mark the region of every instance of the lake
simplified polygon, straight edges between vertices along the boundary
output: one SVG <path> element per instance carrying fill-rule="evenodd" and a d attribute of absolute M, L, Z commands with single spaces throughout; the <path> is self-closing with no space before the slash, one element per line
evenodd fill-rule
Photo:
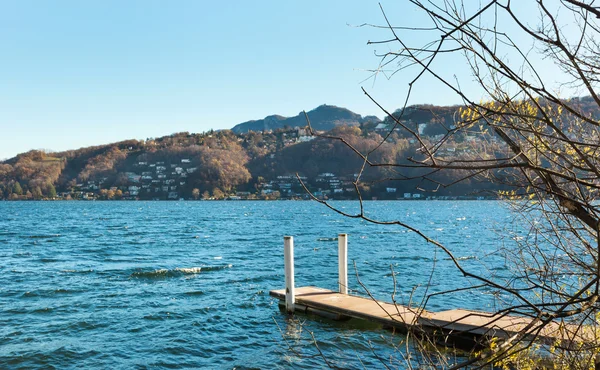
<path fill-rule="evenodd" d="M 349 233 L 349 288 L 361 291 L 356 274 L 376 298 L 389 301 L 393 288 L 392 268 L 397 277 L 399 302 L 413 301 L 419 302 L 431 277 L 430 293 L 468 285 L 446 257 L 415 234 L 396 226 L 381 226 L 343 217 L 315 202 L 302 201 L 244 202 L 207 201 L 203 202 L 0 202 L 0 368 L 47 369 L 105 368 L 120 369 L 201 368 L 321 368 L 327 365 L 318 357 L 308 331 L 312 331 L 321 349 L 336 366 L 347 368 L 382 367 L 367 342 L 372 341 L 377 355 L 389 356 L 402 337 L 373 325 L 335 321 L 298 315 L 299 321 L 288 318 L 268 294 L 269 290 L 284 288 L 283 235 L 295 236 L 296 286 L 314 285 L 331 289 L 337 288 L 337 233 Z M 415 226 L 446 245 L 470 270 L 502 275 L 506 270 L 504 259 L 496 251 L 507 234 L 501 233 L 515 218 L 499 201 L 377 201 L 364 203 L 370 216 L 386 220 L 399 219 Z M 458 308 L 493 309 L 493 292 L 476 294 L 467 292 L 434 297 L 427 307 L 431 310 Z M 334 202 L 346 212 L 357 212 L 358 202 Z"/>

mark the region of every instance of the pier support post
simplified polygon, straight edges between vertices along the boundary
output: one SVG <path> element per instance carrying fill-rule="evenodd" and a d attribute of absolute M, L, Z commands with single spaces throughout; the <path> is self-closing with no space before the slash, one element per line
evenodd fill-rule
<path fill-rule="evenodd" d="M 339 292 L 343 294 L 348 294 L 348 280 L 347 267 L 348 263 L 347 254 L 347 234 L 338 234 L 338 265 L 339 279 L 338 277 Z"/>
<path fill-rule="evenodd" d="M 284 236 L 284 262 L 285 274 L 286 296 L 285 303 L 287 313 L 294 313 L 295 297 L 294 266 L 294 245 L 292 236 Z"/>

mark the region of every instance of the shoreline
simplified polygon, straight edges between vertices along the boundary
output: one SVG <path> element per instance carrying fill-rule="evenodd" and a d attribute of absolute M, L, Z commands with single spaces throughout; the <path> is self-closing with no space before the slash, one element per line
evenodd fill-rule
<path fill-rule="evenodd" d="M 280 199 L 197 199 L 181 199 L 177 200 L 169 199 L 36 199 L 19 199 L 13 200 L 5 199 L 1 199 L 0 202 L 97 202 L 181 202 L 248 202 L 252 201 L 261 202 L 286 201 L 315 201 L 312 199 L 299 199 L 284 198 Z M 398 201 L 402 202 L 445 201 L 500 201 L 500 198 L 486 197 L 481 199 L 481 197 L 462 197 L 450 197 L 431 199 L 424 198 L 418 199 L 363 199 L 362 202 L 377 202 Z M 327 201 L 353 201 L 361 201 L 358 199 L 327 199 Z"/>

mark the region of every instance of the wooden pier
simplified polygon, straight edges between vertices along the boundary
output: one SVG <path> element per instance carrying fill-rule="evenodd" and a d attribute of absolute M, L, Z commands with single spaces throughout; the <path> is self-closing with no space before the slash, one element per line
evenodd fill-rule
<path fill-rule="evenodd" d="M 578 326 L 555 322 L 550 323 L 535 331 L 538 323 L 532 324 L 533 318 L 522 316 L 510 316 L 470 310 L 456 309 L 438 312 L 425 311 L 405 306 L 347 294 L 347 234 L 340 234 L 338 240 L 339 268 L 338 292 L 311 286 L 298 288 L 294 286 L 293 246 L 293 237 L 284 237 L 284 250 L 286 278 L 286 289 L 270 290 L 270 295 L 279 299 L 282 307 L 289 313 L 298 312 L 315 314 L 336 319 L 355 318 L 377 323 L 404 332 L 414 328 L 426 333 L 438 333 L 455 344 L 463 346 L 494 338 L 507 339 L 518 334 L 524 329 L 532 326 L 524 340 L 534 340 L 549 344 L 560 343 L 564 345 L 576 342 L 585 342 L 593 333 Z"/>

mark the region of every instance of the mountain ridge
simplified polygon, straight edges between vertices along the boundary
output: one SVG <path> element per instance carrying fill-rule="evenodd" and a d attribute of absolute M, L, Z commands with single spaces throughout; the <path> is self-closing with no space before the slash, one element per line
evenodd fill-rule
<path fill-rule="evenodd" d="M 363 116 L 345 108 L 333 105 L 323 104 L 306 113 L 314 130 L 327 131 L 341 125 L 358 126 L 365 123 L 372 122 L 377 123 L 381 121 L 377 116 Z M 280 129 L 286 127 L 303 127 L 307 125 L 306 117 L 304 116 L 304 112 L 300 112 L 295 116 L 287 117 L 275 114 L 267 116 L 263 119 L 251 120 L 237 124 L 230 129 L 237 134 L 253 131 L 264 131 Z"/>

